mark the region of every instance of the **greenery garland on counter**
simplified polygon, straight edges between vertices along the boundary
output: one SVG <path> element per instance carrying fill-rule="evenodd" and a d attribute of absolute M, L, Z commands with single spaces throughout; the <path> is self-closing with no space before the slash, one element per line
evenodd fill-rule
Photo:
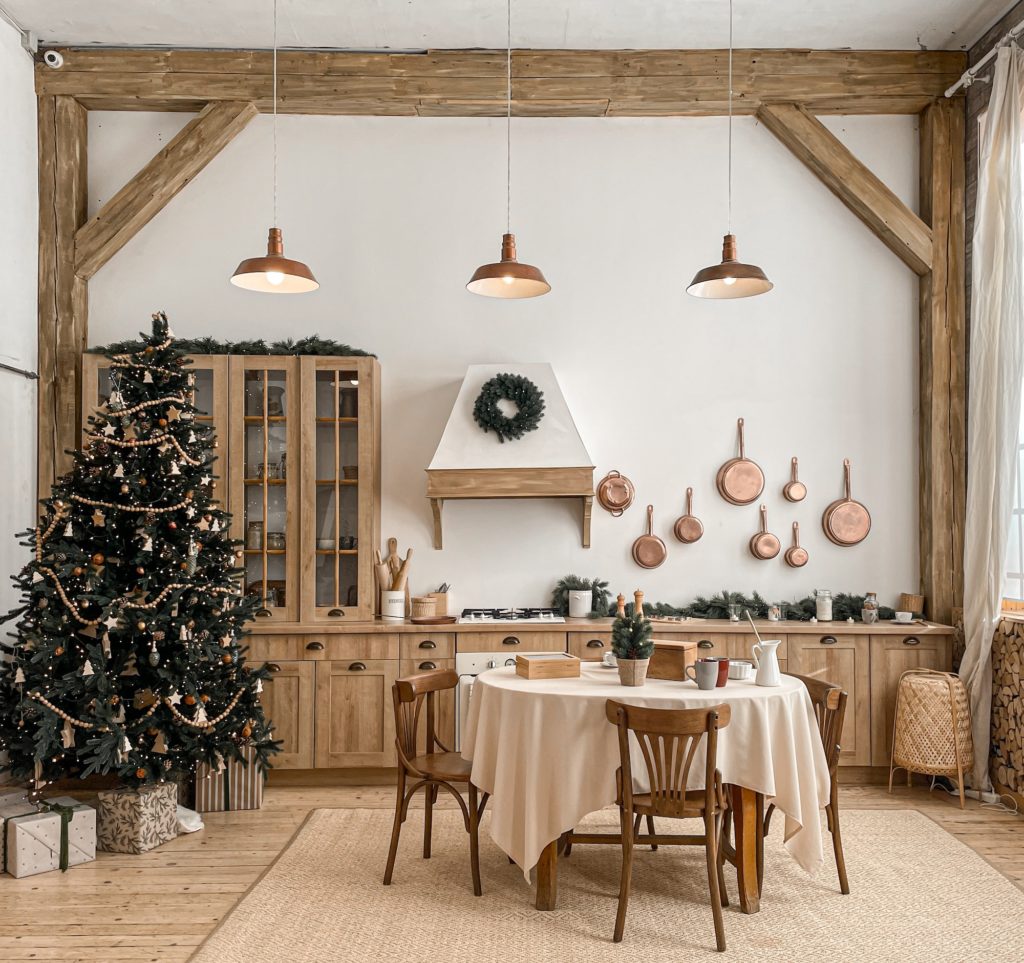
<path fill-rule="evenodd" d="M 596 578 L 592 579 L 582 578 L 572 574 L 564 577 L 557 583 L 552 596 L 551 606 L 562 616 L 567 616 L 569 612 L 568 600 L 570 591 L 582 591 L 591 590 L 593 594 L 593 600 L 590 618 L 604 618 L 608 612 L 610 601 L 610 595 L 607 581 Z"/>
<path fill-rule="evenodd" d="M 518 439 L 528 432 L 536 430 L 544 413 L 545 405 L 543 394 L 532 381 L 524 376 L 510 373 L 501 373 L 487 381 L 482 387 L 474 405 L 473 414 L 475 420 L 484 432 L 493 431 L 501 442 Z M 504 414 L 498 404 L 503 399 L 515 404 L 518 412 L 510 418 Z"/>
<path fill-rule="evenodd" d="M 213 338 L 175 339 L 175 347 L 188 354 L 211 355 L 252 355 L 307 356 L 377 357 L 371 353 L 334 340 L 320 338 L 317 334 L 297 340 L 289 338 L 268 343 L 262 339 L 235 341 L 223 341 Z M 88 348 L 86 352 L 96 354 L 114 354 L 137 353 L 145 348 L 146 341 L 129 340 Z"/>

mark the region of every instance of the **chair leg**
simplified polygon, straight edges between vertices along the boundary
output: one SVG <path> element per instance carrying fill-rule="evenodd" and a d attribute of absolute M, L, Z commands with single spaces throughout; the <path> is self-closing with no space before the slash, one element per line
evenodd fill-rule
<path fill-rule="evenodd" d="M 725 951 L 726 947 L 719 880 L 721 869 L 718 862 L 717 845 L 717 834 L 714 816 L 705 814 L 705 841 L 707 868 L 710 894 L 716 937 L 716 943 L 718 951 Z"/>
<path fill-rule="evenodd" d="M 620 824 L 622 840 L 622 862 L 620 878 L 620 889 L 613 941 L 622 942 L 631 884 L 632 857 L 633 845 L 633 827 L 626 812 L 623 808 L 620 812 Z"/>
<path fill-rule="evenodd" d="M 570 856 L 572 849 L 572 844 L 571 840 L 567 840 L 563 851 L 561 855 L 563 858 L 567 858 Z M 575 826 L 572 831 L 575 832 Z"/>
<path fill-rule="evenodd" d="M 436 798 L 437 791 L 437 787 L 429 783 L 425 788 L 423 856 L 424 859 L 429 859 L 431 855 L 432 827 L 432 819 L 433 805 Z"/>
<path fill-rule="evenodd" d="M 402 823 L 402 814 L 405 790 L 405 773 L 400 768 L 397 780 L 397 795 L 393 827 L 389 851 L 383 883 L 387 885 L 391 885 Z"/>
<path fill-rule="evenodd" d="M 655 835 L 656 832 L 655 827 L 654 819 L 653 815 L 646 815 L 646 823 L 649 835 Z M 651 843 L 651 851 L 657 851 L 659 846 L 655 843 Z"/>
<path fill-rule="evenodd" d="M 479 812 L 477 800 L 477 787 L 470 781 L 469 786 L 470 841 L 470 857 L 474 896 L 482 896 L 479 862 L 479 840 L 478 836 L 479 820 Z"/>
<path fill-rule="evenodd" d="M 720 900 L 722 907 L 730 906 L 726 887 L 724 869 L 724 847 L 726 831 L 726 818 L 729 810 L 725 810 L 719 816 L 717 820 L 718 825 L 717 836 L 718 841 L 716 858 L 717 866 L 718 883 L 720 894 Z"/>
<path fill-rule="evenodd" d="M 833 800 L 828 807 L 831 813 L 832 830 L 831 832 L 841 891 L 845 896 L 850 893 L 841 836 L 838 806 L 833 796 Z"/>

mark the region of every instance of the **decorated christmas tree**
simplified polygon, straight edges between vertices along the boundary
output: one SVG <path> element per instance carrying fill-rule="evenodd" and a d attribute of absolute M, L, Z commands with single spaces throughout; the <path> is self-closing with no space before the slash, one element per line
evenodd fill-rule
<path fill-rule="evenodd" d="M 152 783 L 205 762 L 216 770 L 250 744 L 264 766 L 276 746 L 258 700 L 268 669 L 246 667 L 241 641 L 256 602 L 241 595 L 238 545 L 227 536 L 229 516 L 212 505 L 214 429 L 195 420 L 194 379 L 183 352 L 175 347 L 165 315 L 154 315 L 153 332 L 129 352 L 110 355 L 110 396 L 90 422 L 72 470 L 54 484 L 37 529 L 26 533 L 34 557 L 14 580 L 22 589 L 24 605 L 7 618 L 17 618 L 12 658 L 0 665 L 0 748 L 8 753 L 6 768 L 16 777 L 33 779 L 37 789 L 58 778 L 115 772 L 128 786 Z"/>

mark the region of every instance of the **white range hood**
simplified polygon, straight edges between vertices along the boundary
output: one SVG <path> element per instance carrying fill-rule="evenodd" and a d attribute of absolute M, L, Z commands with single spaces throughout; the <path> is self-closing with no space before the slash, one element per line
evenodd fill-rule
<path fill-rule="evenodd" d="M 442 511 L 444 502 L 451 499 L 516 498 L 575 498 L 581 501 L 583 547 L 590 547 L 590 520 L 593 496 L 593 463 L 579 434 L 551 365 L 546 363 L 476 364 L 469 366 L 452 411 L 427 472 L 427 492 L 434 514 L 434 548 L 442 548 Z M 544 395 L 545 411 L 537 429 L 516 440 L 501 442 L 493 432 L 484 432 L 473 418 L 473 407 L 484 383 L 501 373 L 519 374 L 531 380 Z"/>

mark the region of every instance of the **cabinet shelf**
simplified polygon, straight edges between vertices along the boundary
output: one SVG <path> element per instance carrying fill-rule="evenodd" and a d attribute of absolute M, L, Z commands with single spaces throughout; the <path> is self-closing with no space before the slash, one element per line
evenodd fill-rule
<path fill-rule="evenodd" d="M 318 417 L 315 419 L 317 424 L 328 425 L 338 424 L 343 425 L 349 425 L 354 426 L 358 424 L 359 419 L 356 417 L 339 417 L 335 418 L 329 417 Z"/>
<path fill-rule="evenodd" d="M 248 415 L 243 417 L 246 425 L 260 425 L 265 422 L 272 423 L 283 423 L 288 420 L 288 416 L 284 415 L 272 416 L 252 415 Z"/>
<path fill-rule="evenodd" d="M 269 556 L 282 556 L 287 554 L 287 549 L 245 549 L 244 552 L 246 556 L 259 556 L 265 554 Z"/>
<path fill-rule="evenodd" d="M 342 486 L 358 486 L 358 479 L 316 479 L 316 485 L 333 486 L 336 484 Z"/>
<path fill-rule="evenodd" d="M 358 555 L 358 549 L 316 549 L 316 554 L 319 556 L 332 556 L 336 554 L 346 556 L 354 556 Z"/>
<path fill-rule="evenodd" d="M 247 486 L 275 485 L 282 486 L 287 484 L 287 479 L 264 479 L 254 478 L 252 479 L 244 479 L 243 484 Z"/>

